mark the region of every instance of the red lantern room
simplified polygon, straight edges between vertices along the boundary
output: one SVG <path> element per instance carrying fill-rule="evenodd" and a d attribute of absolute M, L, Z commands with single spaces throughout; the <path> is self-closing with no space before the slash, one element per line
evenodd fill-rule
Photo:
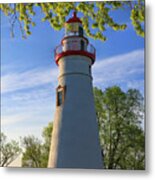
<path fill-rule="evenodd" d="M 90 45 L 88 40 L 84 35 L 83 27 L 82 25 L 82 21 L 76 16 L 76 12 L 74 12 L 73 15 L 73 17 L 68 20 L 65 24 L 65 34 L 61 42 L 61 45 L 57 46 L 55 50 L 55 60 L 57 65 L 59 60 L 59 59 L 65 56 L 74 55 L 86 56 L 90 58 L 92 60 L 92 64 L 94 63 L 95 59 L 95 49 L 91 43 Z"/>

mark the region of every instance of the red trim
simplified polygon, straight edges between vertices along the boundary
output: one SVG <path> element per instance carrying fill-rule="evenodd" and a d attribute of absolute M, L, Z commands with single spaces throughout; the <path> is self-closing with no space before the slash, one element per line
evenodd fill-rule
<path fill-rule="evenodd" d="M 86 51 L 78 50 L 80 51 L 75 50 L 77 51 L 73 50 L 68 50 L 68 51 L 57 54 L 55 57 L 56 64 L 58 65 L 58 63 L 59 59 L 65 56 L 74 55 L 80 55 L 85 56 L 91 58 L 92 62 L 92 65 L 95 61 L 95 53 L 93 54 Z"/>
<path fill-rule="evenodd" d="M 81 19 L 76 16 L 76 12 L 74 12 L 73 15 L 73 17 L 69 19 L 66 23 L 73 23 L 77 22 L 82 23 L 82 21 L 80 20 Z"/>
<path fill-rule="evenodd" d="M 61 40 L 61 44 L 63 45 L 63 41 L 70 38 L 82 38 L 86 40 L 88 45 L 88 39 L 86 37 L 82 36 L 67 36 L 65 37 Z"/>

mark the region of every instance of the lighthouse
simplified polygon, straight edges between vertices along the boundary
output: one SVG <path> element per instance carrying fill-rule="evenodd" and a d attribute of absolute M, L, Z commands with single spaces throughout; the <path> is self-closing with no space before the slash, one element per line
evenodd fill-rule
<path fill-rule="evenodd" d="M 102 161 L 100 145 L 99 146 L 98 128 L 93 94 L 92 77 L 91 68 L 95 61 L 95 48 L 91 45 L 86 37 L 85 37 L 81 20 L 77 16 L 75 11 L 72 16 L 65 24 L 65 34 L 62 40 L 60 45 L 56 47 L 55 52 L 55 61 L 58 66 L 59 70 L 58 81 L 58 85 L 56 89 L 56 108 L 54 118 L 52 137 L 49 158 L 48 167 L 55 168 L 82 168 L 95 169 L 102 168 Z"/>

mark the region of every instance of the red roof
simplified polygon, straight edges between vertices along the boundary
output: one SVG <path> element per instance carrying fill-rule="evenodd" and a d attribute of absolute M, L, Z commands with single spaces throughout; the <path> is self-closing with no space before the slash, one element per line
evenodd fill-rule
<path fill-rule="evenodd" d="M 73 15 L 73 17 L 69 19 L 66 23 L 73 23 L 77 22 L 82 23 L 82 21 L 80 20 L 81 19 L 76 16 L 76 12 L 74 12 Z"/>

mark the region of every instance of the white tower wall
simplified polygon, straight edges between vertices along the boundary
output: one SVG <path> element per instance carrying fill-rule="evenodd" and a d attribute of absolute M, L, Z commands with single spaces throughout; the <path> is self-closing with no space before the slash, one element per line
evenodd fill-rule
<path fill-rule="evenodd" d="M 59 60 L 59 78 L 58 76 L 59 85 L 66 87 L 64 102 L 61 106 L 57 106 L 54 118 L 54 124 L 52 136 L 51 147 L 49 161 L 49 167 L 58 168 L 102 168 L 101 152 L 99 143 L 97 122 L 96 118 L 96 114 L 94 104 L 93 90 L 92 83 L 92 77 L 90 72 L 91 66 L 91 59 L 87 57 L 83 56 L 72 56 L 65 56 Z"/>

